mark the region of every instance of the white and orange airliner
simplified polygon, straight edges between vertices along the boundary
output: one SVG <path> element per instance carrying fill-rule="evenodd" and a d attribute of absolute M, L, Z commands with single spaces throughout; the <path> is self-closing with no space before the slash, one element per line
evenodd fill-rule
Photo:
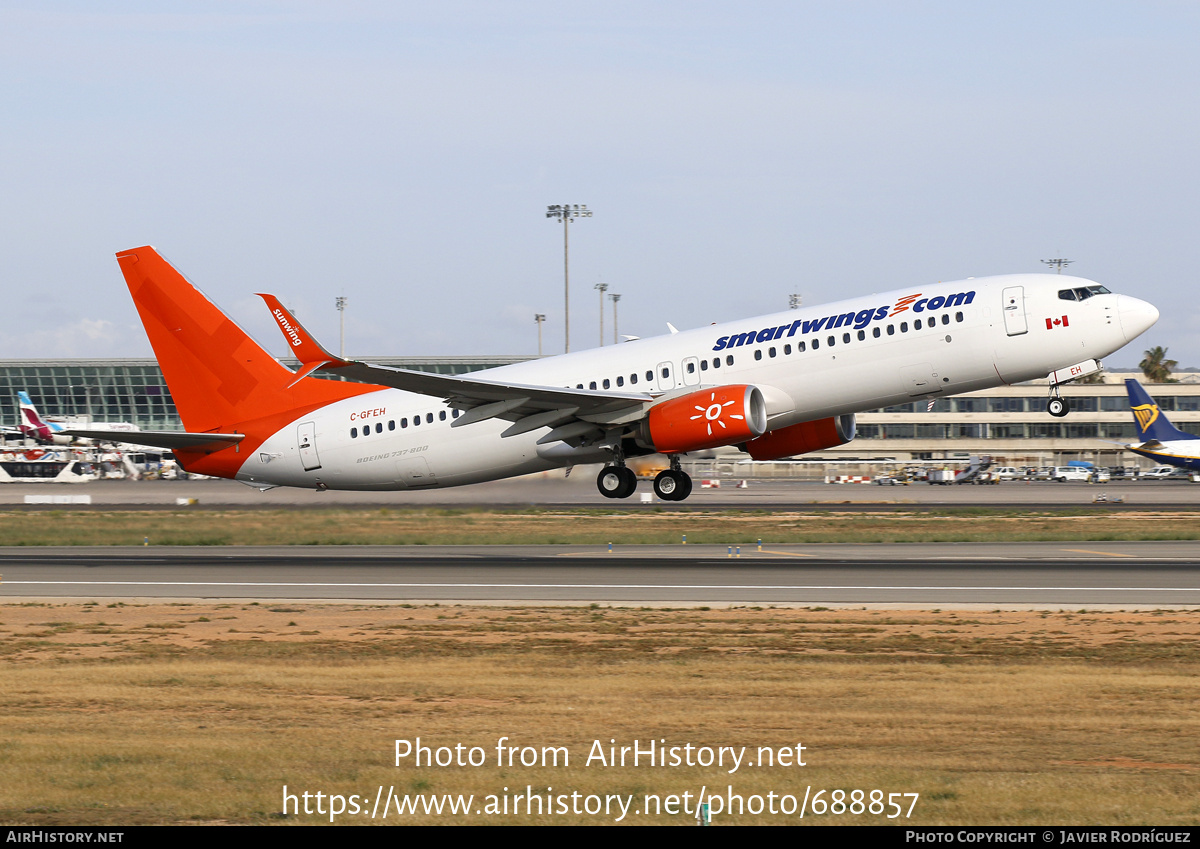
<path fill-rule="evenodd" d="M 783 458 L 844 444 L 855 437 L 855 412 L 1049 376 L 1048 413 L 1060 417 L 1069 411 L 1056 386 L 1099 370 L 1099 361 L 1154 325 L 1159 313 L 1153 305 L 1080 278 L 1043 274 L 1020 274 L 915 286 L 817 307 L 808 307 L 457 376 L 423 373 L 345 360 L 327 352 L 272 295 L 261 295 L 301 365 L 295 372 L 271 356 L 149 246 L 116 254 L 186 431 L 127 434 L 123 441 L 172 449 L 186 471 L 239 480 L 264 489 L 280 486 L 351 490 L 389 490 L 457 486 L 582 464 L 604 463 L 596 484 L 606 498 L 628 498 L 638 485 L 626 458 L 658 452 L 671 460 L 652 485 L 660 499 L 683 500 L 691 491 L 691 479 L 680 469 L 680 455 L 721 446 L 738 446 L 756 460 Z M 358 382 L 318 379 L 317 372 L 344 376 Z"/>

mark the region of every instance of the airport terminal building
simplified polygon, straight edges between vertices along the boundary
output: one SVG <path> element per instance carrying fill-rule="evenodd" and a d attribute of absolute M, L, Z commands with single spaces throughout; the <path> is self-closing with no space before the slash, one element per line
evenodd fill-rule
<path fill-rule="evenodd" d="M 1104 466 L 1151 464 L 1112 443 L 1134 441 L 1133 423 L 1123 379 L 1141 376 L 1140 372 L 1108 373 L 1104 384 L 1067 384 L 1061 391 L 1072 409 L 1066 418 L 1053 418 L 1045 411 L 1048 390 L 1044 382 L 1002 387 L 934 401 L 931 409 L 927 398 L 857 415 L 858 437 L 847 445 L 821 452 L 820 457 L 829 463 L 958 461 L 974 454 L 988 454 L 1014 466 L 1062 465 L 1072 460 L 1088 460 Z M 145 430 L 174 430 L 182 427 L 157 362 L 152 359 L 75 360 L 0 360 L 0 420 L 7 431 L 18 424 L 17 391 L 26 390 L 45 417 L 82 423 L 90 421 L 130 422 Z M 1177 428 L 1200 435 L 1200 375 L 1181 373 L 1182 383 L 1148 384 L 1147 388 Z M 496 355 L 492 357 L 383 357 L 367 359 L 382 365 L 446 374 L 461 374 L 534 358 Z"/>

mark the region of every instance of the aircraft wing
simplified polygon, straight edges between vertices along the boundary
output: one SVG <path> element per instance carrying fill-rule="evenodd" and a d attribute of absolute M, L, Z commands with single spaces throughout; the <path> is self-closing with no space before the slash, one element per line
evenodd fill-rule
<path fill-rule="evenodd" d="M 210 453 L 240 442 L 246 435 L 234 433 L 199 433 L 175 431 L 142 431 L 134 432 L 103 430 L 75 429 L 66 429 L 59 433 L 72 437 L 122 443 L 173 450 L 178 449 Z"/>
<path fill-rule="evenodd" d="M 464 426 L 491 418 L 501 418 L 516 423 L 503 433 L 510 436 L 548 426 L 555 427 L 577 420 L 596 425 L 617 425 L 637 420 L 644 415 L 647 404 L 658 398 L 658 393 L 628 392 L 605 392 L 484 380 L 465 376 L 451 376 L 387 367 L 342 359 L 326 351 L 272 295 L 260 293 L 302 365 L 297 380 L 318 370 L 364 382 L 444 399 L 453 407 L 466 412 L 452 422 L 452 427 Z"/>

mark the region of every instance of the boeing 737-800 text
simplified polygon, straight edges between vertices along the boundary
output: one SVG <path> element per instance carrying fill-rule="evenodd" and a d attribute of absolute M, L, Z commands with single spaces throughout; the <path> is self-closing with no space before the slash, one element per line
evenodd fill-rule
<path fill-rule="evenodd" d="M 683 500 L 692 486 L 678 459 L 685 453 L 734 444 L 761 461 L 839 446 L 855 437 L 855 413 L 923 398 L 956 394 L 1050 375 L 1049 413 L 1068 413 L 1056 385 L 1098 370 L 1098 360 L 1127 344 L 1158 320 L 1154 306 L 1079 278 L 1041 274 L 1012 275 L 932 284 L 712 326 L 458 376 L 414 372 L 341 359 L 322 348 L 275 297 L 262 295 L 301 366 L 294 372 L 268 354 L 149 246 L 118 253 L 118 260 L 187 432 L 143 432 L 122 438 L 132 443 L 170 448 L 187 471 L 230 478 L 264 488 L 282 485 L 324 489 L 379 490 L 456 486 L 581 464 L 604 463 L 596 483 L 603 496 L 631 496 L 638 483 L 625 458 L 657 452 L 669 456 L 671 467 L 657 476 L 653 488 L 662 500 Z M 314 372 L 342 375 L 359 382 L 319 380 Z"/>

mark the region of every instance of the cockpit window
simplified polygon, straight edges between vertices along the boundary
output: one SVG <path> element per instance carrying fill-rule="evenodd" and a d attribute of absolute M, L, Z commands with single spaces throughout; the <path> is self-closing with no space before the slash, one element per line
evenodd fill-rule
<path fill-rule="evenodd" d="M 1081 287 L 1073 289 L 1061 290 L 1058 293 L 1059 298 L 1063 300 L 1074 301 L 1082 301 L 1090 298 L 1096 295 L 1106 294 L 1110 294 L 1110 290 L 1103 286 L 1095 285 L 1096 286 Z"/>

